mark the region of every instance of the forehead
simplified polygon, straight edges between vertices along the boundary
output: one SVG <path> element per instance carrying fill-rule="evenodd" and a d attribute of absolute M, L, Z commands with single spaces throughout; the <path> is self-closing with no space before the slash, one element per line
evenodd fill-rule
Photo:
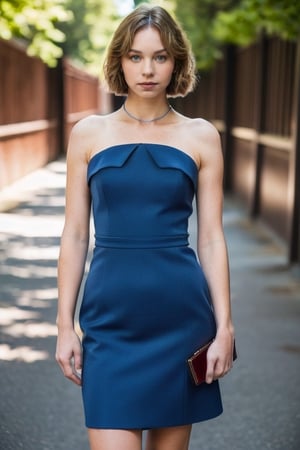
<path fill-rule="evenodd" d="M 155 50 L 153 51 L 161 50 L 164 48 L 159 31 L 156 28 L 149 26 L 141 29 L 135 33 L 132 44 L 132 48 L 139 51 L 146 50 Z"/>

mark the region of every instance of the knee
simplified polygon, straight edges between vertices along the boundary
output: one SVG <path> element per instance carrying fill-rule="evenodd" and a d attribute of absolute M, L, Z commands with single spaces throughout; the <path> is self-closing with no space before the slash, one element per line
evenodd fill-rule
<path fill-rule="evenodd" d="M 157 429 L 153 429 L 148 431 L 147 439 L 146 450 L 188 450 L 189 443 L 191 430 L 191 426 L 189 425 L 187 426 L 173 427 Z"/>

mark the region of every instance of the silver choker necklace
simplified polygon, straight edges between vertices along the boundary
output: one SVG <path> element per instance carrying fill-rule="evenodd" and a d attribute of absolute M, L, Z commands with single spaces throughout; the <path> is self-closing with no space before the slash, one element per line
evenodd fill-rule
<path fill-rule="evenodd" d="M 166 112 L 159 116 L 149 120 L 145 119 L 141 119 L 133 115 L 126 109 L 125 102 L 123 104 L 123 109 L 126 114 L 131 118 L 141 123 L 149 123 L 157 121 L 162 119 L 167 116 L 167 115 L 171 110 L 172 108 L 170 104 Z"/>

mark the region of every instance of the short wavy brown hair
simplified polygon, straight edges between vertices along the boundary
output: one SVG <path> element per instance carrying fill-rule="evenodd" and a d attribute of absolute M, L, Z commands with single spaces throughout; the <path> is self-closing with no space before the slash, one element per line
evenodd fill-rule
<path fill-rule="evenodd" d="M 174 71 L 171 80 L 167 89 L 167 95 L 171 97 L 184 96 L 193 90 L 196 81 L 194 56 L 193 55 L 190 44 L 184 32 L 180 26 L 165 9 L 159 6 L 154 6 L 142 4 L 124 18 L 116 30 L 108 47 L 103 67 L 104 76 L 108 86 L 109 90 L 117 95 L 126 95 L 128 92 L 128 87 L 124 77 L 121 65 L 122 57 L 130 51 L 136 33 L 146 27 L 153 27 L 158 30 L 163 44 L 167 51 L 174 59 Z"/>

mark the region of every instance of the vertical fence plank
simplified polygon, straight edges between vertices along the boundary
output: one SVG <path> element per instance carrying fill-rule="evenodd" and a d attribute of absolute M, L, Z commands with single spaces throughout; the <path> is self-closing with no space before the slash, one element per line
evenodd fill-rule
<path fill-rule="evenodd" d="M 294 98 L 292 121 L 292 143 L 293 141 L 292 155 L 290 159 L 289 171 L 288 188 L 289 188 L 288 195 L 289 225 L 289 240 L 288 238 L 289 246 L 289 260 L 291 263 L 300 262 L 300 41 L 298 41 L 296 56 L 295 75 Z"/>
<path fill-rule="evenodd" d="M 225 88 L 224 111 L 224 129 L 223 140 L 224 162 L 224 189 L 228 192 L 232 190 L 232 182 L 233 178 L 232 171 L 233 158 L 232 143 L 232 132 L 231 134 L 233 123 L 233 105 L 235 101 L 235 91 L 234 87 L 235 81 L 235 51 L 233 46 L 228 45 L 226 49 L 225 58 L 226 63 L 225 78 L 225 82 L 224 84 Z"/>
<path fill-rule="evenodd" d="M 252 198 L 250 213 L 252 217 L 258 217 L 260 210 L 260 198 L 261 180 L 262 168 L 264 153 L 264 148 L 260 143 L 258 139 L 259 134 L 263 131 L 263 127 L 265 112 L 266 97 L 265 93 L 266 87 L 266 77 L 268 61 L 268 42 L 264 35 L 262 36 L 258 46 L 258 53 L 257 57 L 258 61 L 256 69 L 257 70 L 256 96 L 255 94 L 256 100 L 254 115 L 254 128 L 256 132 L 256 137 L 253 141 L 253 147 L 255 158 L 255 175 Z"/>

